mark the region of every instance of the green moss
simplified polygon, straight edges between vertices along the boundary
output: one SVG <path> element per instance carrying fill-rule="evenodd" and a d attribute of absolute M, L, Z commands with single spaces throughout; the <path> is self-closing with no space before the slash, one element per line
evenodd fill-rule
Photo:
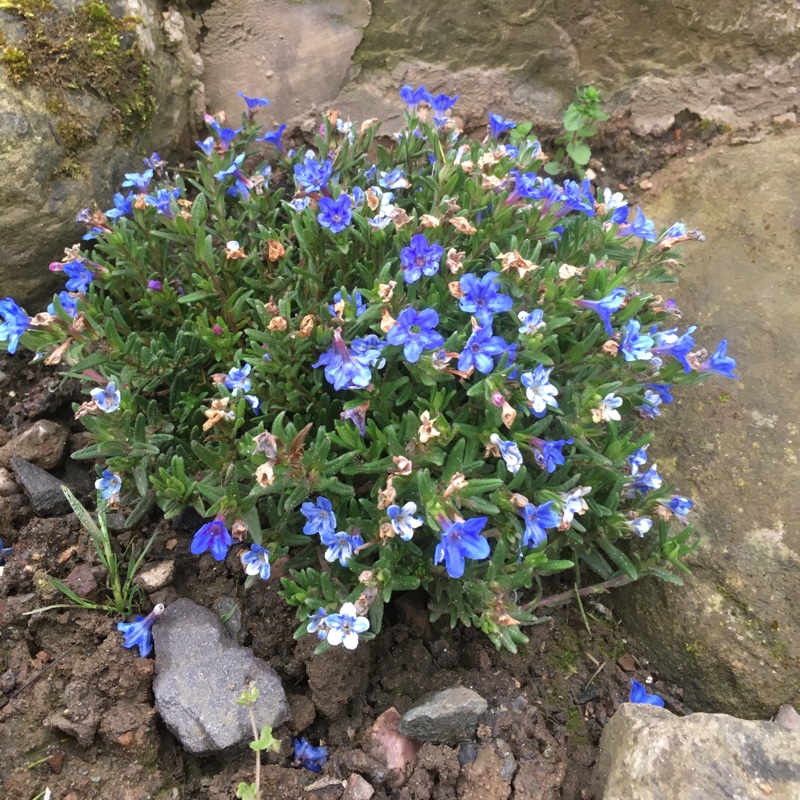
<path fill-rule="evenodd" d="M 16 86 L 22 85 L 30 79 L 33 69 L 31 61 L 27 54 L 21 49 L 14 47 L 8 47 L 4 49 L 1 59 L 7 71 L 9 81 Z"/>
<path fill-rule="evenodd" d="M 50 0 L 0 0 L 0 11 L 20 16 L 24 18 L 31 19 L 37 18 L 43 15 L 55 12 L 56 8 Z"/>

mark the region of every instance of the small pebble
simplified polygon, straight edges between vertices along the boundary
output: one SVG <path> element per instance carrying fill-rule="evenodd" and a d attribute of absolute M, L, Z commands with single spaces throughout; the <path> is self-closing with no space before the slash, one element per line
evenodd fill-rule
<path fill-rule="evenodd" d="M 7 497 L 20 493 L 21 489 L 8 469 L 0 466 L 0 496 Z"/>

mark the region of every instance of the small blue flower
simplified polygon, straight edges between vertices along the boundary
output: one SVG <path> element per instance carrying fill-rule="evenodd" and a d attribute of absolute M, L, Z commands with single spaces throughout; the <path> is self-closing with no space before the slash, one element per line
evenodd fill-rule
<path fill-rule="evenodd" d="M 447 112 L 452 108 L 458 99 L 458 95 L 451 96 L 441 93 L 435 96 L 426 91 L 425 99 L 433 109 L 435 118 L 442 119 Z"/>
<path fill-rule="evenodd" d="M 544 327 L 543 318 L 543 313 L 541 309 L 535 309 L 529 313 L 522 311 L 518 312 L 518 318 L 522 324 L 517 331 L 522 334 L 534 334 L 539 328 Z"/>
<path fill-rule="evenodd" d="M 586 486 L 580 486 L 567 493 L 559 493 L 562 501 L 561 518 L 561 525 L 570 526 L 576 514 L 582 514 L 588 509 L 588 505 L 583 498 L 592 491 L 592 487 Z"/>
<path fill-rule="evenodd" d="M 574 444 L 574 439 L 546 441 L 533 437 L 530 440 L 531 444 L 534 449 L 534 458 L 537 464 L 543 469 L 550 473 L 554 472 L 557 468 L 565 463 L 565 459 L 562 451 L 564 446 L 570 444 Z"/>
<path fill-rule="evenodd" d="M 553 368 L 546 369 L 540 363 L 532 373 L 523 373 L 520 377 L 521 384 L 526 387 L 526 393 L 533 414 L 538 417 L 543 417 L 547 407 L 558 408 L 558 403 L 555 398 L 559 391 L 548 380 Z"/>
<path fill-rule="evenodd" d="M 127 197 L 120 193 L 114 194 L 114 201 L 115 207 L 105 212 L 105 216 L 110 219 L 115 220 L 121 216 L 133 216 L 133 202 L 136 194 L 132 191 L 128 193 Z"/>
<path fill-rule="evenodd" d="M 74 318 L 77 312 L 76 301 L 67 291 L 61 291 L 58 296 L 58 301 L 65 313 Z M 48 304 L 47 312 L 53 316 L 56 316 L 56 312 L 55 303 Z"/>
<path fill-rule="evenodd" d="M 655 333 L 655 346 L 651 348 L 652 352 L 659 355 L 670 355 L 680 362 L 683 366 L 686 374 L 690 373 L 692 369 L 691 364 L 687 361 L 687 356 L 694 347 L 694 340 L 691 334 L 696 330 L 696 326 L 690 326 L 685 333 L 680 336 L 676 335 L 676 329 Z M 651 334 L 655 332 L 655 327 L 651 332 Z"/>
<path fill-rule="evenodd" d="M 643 404 L 637 408 L 643 418 L 652 419 L 662 414 L 658 409 L 662 401 L 661 396 L 656 392 L 646 388 L 644 395 Z"/>
<path fill-rule="evenodd" d="M 736 367 L 736 362 L 733 358 L 726 356 L 727 340 L 723 339 L 717 347 L 715 351 L 706 362 L 700 364 L 696 369 L 700 372 L 709 372 L 737 380 L 739 376 L 734 375 L 733 371 Z"/>
<path fill-rule="evenodd" d="M 509 175 L 515 178 L 515 187 L 505 203 L 510 204 L 515 202 L 521 198 L 532 199 L 542 199 L 536 194 L 541 192 L 542 181 L 534 172 L 522 173 L 517 169 L 510 171 Z M 552 179 L 545 179 L 549 182 L 548 186 L 552 186 Z"/>
<path fill-rule="evenodd" d="M 319 201 L 319 212 L 317 216 L 318 221 L 323 227 L 327 228 L 334 234 L 340 233 L 351 223 L 352 217 L 352 201 L 348 194 L 341 194 L 335 201 L 327 197 L 322 197 Z"/>
<path fill-rule="evenodd" d="M 354 554 L 355 550 L 362 546 L 364 542 L 361 536 L 357 533 L 349 534 L 343 531 L 332 533 L 321 533 L 321 542 L 328 547 L 324 555 L 326 561 L 331 562 L 338 560 L 341 565 L 346 567 Z"/>
<path fill-rule="evenodd" d="M 366 433 L 366 415 L 370 402 L 370 400 L 351 408 L 347 408 L 340 413 L 340 419 L 343 421 L 350 420 L 357 428 L 361 437 L 364 437 Z"/>
<path fill-rule="evenodd" d="M 206 114 L 204 118 L 209 127 L 215 132 L 218 138 L 219 142 L 218 148 L 221 153 L 227 152 L 233 139 L 243 130 L 242 126 L 238 129 L 222 128 L 218 122 L 210 115 Z"/>
<path fill-rule="evenodd" d="M 395 324 L 389 330 L 386 337 L 388 345 L 403 346 L 405 359 L 410 363 L 417 363 L 424 349 L 438 349 L 444 345 L 444 337 L 434 330 L 439 321 L 438 313 L 431 308 L 424 309 L 418 313 L 414 308 L 406 308 L 400 313 Z"/>
<path fill-rule="evenodd" d="M 8 341 L 7 349 L 8 353 L 13 355 L 16 351 L 20 338 L 30 326 L 30 318 L 27 314 L 10 296 L 4 300 L 0 300 L 0 317 L 4 318 L 0 326 L 0 341 Z"/>
<path fill-rule="evenodd" d="M 258 544 L 253 542 L 249 551 L 244 551 L 241 555 L 241 559 L 247 575 L 259 575 L 264 580 L 269 580 L 271 569 L 269 558 L 270 552 Z"/>
<path fill-rule="evenodd" d="M 208 137 L 202 141 L 198 140 L 195 143 L 207 157 L 213 155 L 214 145 L 215 141 L 213 137 Z"/>
<path fill-rule="evenodd" d="M 459 300 L 459 308 L 463 311 L 473 314 L 481 326 L 490 325 L 493 319 L 493 314 L 510 310 L 513 304 L 513 300 L 510 296 L 499 293 L 496 283 L 498 276 L 497 272 L 488 272 L 479 279 L 474 275 L 469 273 L 462 276 L 459 283 L 463 295 Z"/>
<path fill-rule="evenodd" d="M 115 382 L 111 381 L 105 388 L 96 388 L 91 390 L 90 394 L 99 408 L 106 413 L 110 413 L 118 409 L 121 401 L 121 393 L 117 388 Z"/>
<path fill-rule="evenodd" d="M 343 299 L 341 290 L 334 294 L 334 303 L 328 306 L 331 316 L 335 318 L 337 314 L 336 306 L 344 300 L 347 305 L 354 304 L 355 308 L 355 314 L 356 318 L 360 317 L 367 309 L 367 305 L 363 301 L 362 295 L 359 291 L 355 291 L 351 297 L 348 293 Z M 350 348 L 355 352 L 355 339 Z"/>
<path fill-rule="evenodd" d="M 674 495 L 665 505 L 679 520 L 685 524 L 688 524 L 687 516 L 692 509 L 694 504 L 691 499 L 678 495 Z"/>
<path fill-rule="evenodd" d="M 466 558 L 481 560 L 487 558 L 490 553 L 489 542 L 481 533 L 488 520 L 485 516 L 472 518 L 467 520 L 452 522 L 440 515 L 439 521 L 443 529 L 441 536 L 441 541 L 436 547 L 434 555 L 434 564 L 439 564 L 444 560 L 448 575 L 452 578 L 461 578 L 464 573 Z"/>
<path fill-rule="evenodd" d="M 626 526 L 640 537 L 643 538 L 646 533 L 652 528 L 653 523 L 651 519 L 646 517 L 639 517 L 625 522 Z"/>
<path fill-rule="evenodd" d="M 368 359 L 367 363 L 371 367 L 377 366 L 382 367 L 385 362 L 382 358 L 381 351 L 389 344 L 385 341 L 380 340 L 376 334 L 369 334 L 364 337 L 358 337 L 353 340 L 351 344 L 351 351 L 355 356 Z M 358 296 L 355 301 L 358 302 Z"/>
<path fill-rule="evenodd" d="M 298 186 L 305 192 L 321 192 L 326 185 L 332 173 L 333 164 L 330 158 L 321 163 L 316 161 L 313 154 L 309 152 L 306 155 L 303 164 L 294 164 L 294 170 L 295 180 Z"/>
<path fill-rule="evenodd" d="M 413 502 L 409 502 L 401 507 L 397 505 L 390 505 L 387 509 L 387 513 L 391 521 L 393 529 L 398 536 L 405 541 L 409 541 L 413 536 L 415 529 L 423 525 L 423 519 L 412 516 L 417 512 L 417 505 Z"/>
<path fill-rule="evenodd" d="M 138 646 L 140 656 L 144 658 L 150 655 L 153 649 L 152 628 L 154 621 L 164 612 L 164 604 L 157 604 L 147 617 L 137 616 L 134 621 L 129 623 L 117 622 L 117 629 L 124 633 L 123 647 L 128 648 Z"/>
<path fill-rule="evenodd" d="M 581 299 L 574 301 L 576 305 L 586 309 L 594 310 L 600 317 L 603 322 L 605 329 L 607 335 L 612 335 L 613 331 L 611 324 L 610 315 L 621 308 L 624 303 L 627 292 L 626 288 L 619 287 L 614 289 L 606 296 L 596 301 Z"/>
<path fill-rule="evenodd" d="M 626 458 L 626 462 L 630 468 L 631 472 L 631 476 L 636 476 L 639 471 L 639 467 L 643 466 L 647 461 L 647 449 L 649 448 L 649 444 L 647 444 L 642 447 Z"/>
<path fill-rule="evenodd" d="M 0 567 L 5 566 L 6 562 L 6 556 L 12 553 L 13 547 L 4 547 L 2 539 L 0 539 Z"/>
<path fill-rule="evenodd" d="M 627 202 L 621 192 L 612 193 L 611 189 L 607 187 L 603 191 L 603 203 L 606 209 L 606 213 L 611 212 L 611 221 L 617 224 L 622 224 L 626 221 L 628 214 L 628 209 Z"/>
<path fill-rule="evenodd" d="M 232 542 L 232 538 L 223 520 L 222 516 L 218 515 L 214 520 L 203 525 L 194 535 L 190 548 L 191 554 L 198 555 L 209 550 L 216 561 L 224 561 Z"/>
<path fill-rule="evenodd" d="M 417 90 L 408 85 L 404 85 L 399 92 L 401 98 L 407 106 L 411 109 L 415 108 L 420 102 L 427 102 L 429 94 L 424 86 L 420 86 Z"/>
<path fill-rule="evenodd" d="M 297 765 L 316 773 L 321 772 L 323 766 L 326 762 L 328 758 L 328 750 L 325 746 L 314 747 L 304 738 L 298 739 L 294 738 L 294 748 L 295 762 Z"/>
<path fill-rule="evenodd" d="M 657 465 L 653 464 L 647 472 L 635 476 L 633 480 L 625 484 L 625 489 L 622 496 L 633 498 L 637 492 L 643 495 L 652 490 L 658 490 L 664 481 L 657 471 Z"/>
<path fill-rule="evenodd" d="M 336 519 L 331 502 L 323 496 L 318 496 L 316 503 L 308 502 L 304 502 L 301 507 L 301 513 L 308 519 L 302 530 L 305 535 L 314 535 L 318 533 L 322 536 L 331 535 L 335 532 L 336 526 Z"/>
<path fill-rule="evenodd" d="M 543 202 L 541 209 L 541 215 L 548 214 L 553 205 L 563 202 L 564 198 L 564 193 L 562 188 L 555 184 L 551 178 L 540 179 L 535 176 L 535 173 L 529 173 L 536 180 L 528 196 L 532 199 Z"/>
<path fill-rule="evenodd" d="M 249 377 L 252 367 L 250 364 L 246 364 L 243 368 L 232 368 L 224 380 L 224 384 L 232 393 L 235 396 L 241 393 L 249 392 L 251 388 L 251 382 Z"/>
<path fill-rule="evenodd" d="M 273 145 L 281 154 L 286 154 L 286 149 L 282 142 L 282 137 L 287 127 L 287 124 L 281 124 L 275 131 L 267 132 L 261 137 L 256 139 L 256 141 L 263 141 Z"/>
<path fill-rule="evenodd" d="M 72 292 L 85 293 L 93 278 L 93 274 L 85 267 L 81 261 L 73 260 L 64 264 L 63 271 L 69 278 L 66 284 L 66 289 Z"/>
<path fill-rule="evenodd" d="M 631 678 L 631 686 L 629 698 L 629 703 L 646 704 L 662 707 L 665 705 L 664 701 L 660 696 L 648 694 L 644 685 Z"/>
<path fill-rule="evenodd" d="M 326 621 L 327 619 L 327 612 L 323 607 L 319 607 L 318 612 L 314 614 L 309 614 L 308 617 L 307 633 L 317 633 L 319 639 L 326 639 L 328 632 Z"/>
<path fill-rule="evenodd" d="M 101 492 L 102 499 L 112 503 L 118 500 L 121 487 L 122 481 L 119 475 L 110 471 L 109 469 L 104 469 L 101 477 L 95 481 L 95 486 L 97 490 Z"/>
<path fill-rule="evenodd" d="M 153 170 L 148 168 L 143 174 L 135 173 L 126 173 L 125 176 L 126 180 L 122 182 L 121 187 L 133 187 L 137 189 L 139 193 L 145 193 L 150 183 L 153 176 Z"/>
<path fill-rule="evenodd" d="M 518 445 L 514 442 L 509 440 L 504 440 L 497 434 L 495 433 L 490 436 L 489 441 L 498 448 L 500 454 L 510 473 L 517 473 L 523 464 L 523 460 L 521 452 Z"/>
<path fill-rule="evenodd" d="M 670 391 L 672 384 L 665 385 L 650 383 L 644 383 L 644 387 L 649 389 L 656 393 L 660 397 L 663 402 L 668 404 L 673 402 L 673 397 Z"/>
<path fill-rule="evenodd" d="M 156 196 L 148 195 L 145 198 L 145 203 L 153 206 L 157 209 L 157 213 L 164 216 L 169 219 L 175 219 L 175 212 L 172 206 L 172 201 L 180 196 L 181 189 L 178 186 L 171 191 L 163 188 L 157 190 Z"/>
<path fill-rule="evenodd" d="M 576 181 L 566 180 L 563 185 L 563 198 L 564 205 L 556 216 L 561 216 L 569 210 L 573 210 L 581 212 L 590 217 L 595 216 L 594 199 L 591 188 L 591 183 L 588 179 L 584 179 L 580 185 Z"/>
<path fill-rule="evenodd" d="M 404 269 L 404 281 L 409 284 L 416 282 L 424 274 L 429 277 L 439 272 L 440 261 L 444 251 L 443 247 L 437 243 L 428 244 L 426 237 L 420 233 L 411 238 L 410 244 L 401 250 L 401 263 Z"/>
<path fill-rule="evenodd" d="M 636 215 L 633 222 L 621 224 L 619 228 L 619 234 L 622 236 L 634 235 L 641 239 L 651 242 L 655 242 L 657 238 L 653 221 L 645 217 L 640 207 L 637 207 Z"/>
<path fill-rule="evenodd" d="M 390 172 L 382 171 L 378 182 L 381 187 L 390 190 L 395 190 L 409 187 L 409 182 L 402 169 L 396 168 Z"/>
<path fill-rule="evenodd" d="M 622 398 L 618 397 L 612 393 L 608 393 L 600 403 L 598 409 L 592 409 L 592 415 L 595 422 L 603 421 L 607 422 L 612 420 L 617 421 L 621 420 L 621 415 L 616 409 L 620 407 L 623 402 Z"/>
<path fill-rule="evenodd" d="M 655 343 L 653 337 L 640 333 L 640 323 L 634 319 L 630 319 L 627 324 L 624 337 L 620 348 L 626 361 L 649 360 L 653 359 L 653 354 L 650 349 Z"/>
<path fill-rule="evenodd" d="M 245 101 L 250 119 L 264 106 L 270 106 L 270 101 L 266 98 L 253 98 L 245 96 L 243 92 L 239 90 L 238 95 Z"/>
<path fill-rule="evenodd" d="M 288 203 L 292 207 L 294 211 L 298 212 L 298 213 L 303 211 L 309 206 L 310 202 L 310 197 L 303 197 L 294 199 Z"/>
<path fill-rule="evenodd" d="M 562 519 L 561 515 L 552 508 L 556 501 L 552 500 L 537 506 L 530 503 L 520 510 L 525 522 L 525 530 L 521 544 L 526 547 L 537 547 L 546 541 L 546 528 L 556 527 L 560 524 Z"/>
<path fill-rule="evenodd" d="M 499 115 L 488 111 L 489 119 L 489 136 L 496 138 L 505 131 L 516 127 L 516 123 L 510 120 L 505 119 Z"/>
<path fill-rule="evenodd" d="M 665 231 L 661 238 L 662 240 L 669 239 L 682 239 L 687 236 L 687 231 L 685 225 L 679 222 L 677 222 Z"/>
<path fill-rule="evenodd" d="M 458 367 L 459 371 L 467 371 L 472 367 L 484 374 L 491 373 L 495 365 L 492 356 L 499 356 L 507 350 L 508 346 L 507 342 L 501 337 L 492 335 L 491 324 L 473 331 L 459 356 Z"/>
<path fill-rule="evenodd" d="M 355 650 L 359 642 L 359 634 L 369 629 L 369 621 L 367 617 L 358 615 L 353 603 L 348 602 L 343 604 L 338 614 L 331 614 L 327 616 L 326 623 L 328 627 L 327 642 L 331 645 L 336 646 L 342 643 L 346 649 Z"/>
<path fill-rule="evenodd" d="M 357 354 L 349 350 L 343 340 L 341 332 L 338 328 L 334 330 L 332 347 L 322 355 L 312 367 L 324 366 L 325 377 L 333 386 L 335 390 L 358 388 L 366 388 L 370 383 L 372 377 L 371 372 L 371 364 L 381 352 L 369 350 L 361 354 Z"/>

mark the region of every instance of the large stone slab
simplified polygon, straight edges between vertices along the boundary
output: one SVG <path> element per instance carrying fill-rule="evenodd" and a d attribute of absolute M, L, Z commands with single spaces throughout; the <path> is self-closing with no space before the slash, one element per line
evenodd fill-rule
<path fill-rule="evenodd" d="M 795 132 L 750 145 L 711 152 L 692 163 L 678 161 L 654 178 L 656 195 L 646 199 L 645 211 L 665 225 L 678 219 L 705 232 L 707 243 L 685 247 L 686 268 L 680 271 L 681 283 L 674 292 L 686 324 L 698 324 L 702 344 L 711 350 L 721 338 L 728 338 L 728 353 L 736 358 L 741 381 L 716 380 L 676 393 L 676 401 L 655 425 L 657 440 L 651 449 L 661 471 L 697 502 L 695 517 L 704 544 L 691 558 L 692 575 L 682 589 L 647 579 L 619 596 L 616 605 L 631 633 L 663 674 L 681 683 L 691 706 L 752 717 L 772 715 L 780 705 L 800 701 L 800 508 L 795 499 L 800 481 L 800 286 L 800 184 L 797 177 L 800 134 Z"/>

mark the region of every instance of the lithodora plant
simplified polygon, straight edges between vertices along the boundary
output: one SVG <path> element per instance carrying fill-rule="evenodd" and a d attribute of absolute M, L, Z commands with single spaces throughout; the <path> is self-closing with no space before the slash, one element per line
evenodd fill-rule
<path fill-rule="evenodd" d="M 678 583 L 682 558 L 693 545 L 687 517 L 693 503 L 666 483 L 646 455 L 652 433 L 643 433 L 638 420 L 658 417 L 676 389 L 718 374 L 734 377 L 724 340 L 711 355 L 695 344 L 694 327 L 681 328 L 678 308 L 655 291 L 674 279 L 675 245 L 701 236 L 678 223 L 662 233 L 618 192 L 568 179 L 559 184 L 541 174 L 546 158 L 530 136 L 509 137 L 515 123 L 493 113 L 483 142 L 465 137 L 448 115 L 457 98 L 404 86 L 405 124 L 389 147 L 376 142 L 377 122 L 352 123 L 330 111 L 313 146 L 286 150 L 283 125 L 265 132 L 256 123 L 263 98 L 249 98 L 238 129 L 211 115 L 194 170 L 170 171 L 156 153 L 125 180 L 112 210 L 82 212 L 88 244 L 49 266 L 67 277 L 66 289 L 32 319 L 10 298 L 0 302 L 0 338 L 11 353 L 19 344 L 83 383 L 88 398 L 75 410 L 95 441 L 74 457 L 97 460 L 103 502 L 124 504 L 133 525 L 156 505 L 170 518 L 191 506 L 207 520 L 193 537 L 191 551 L 221 560 L 238 552 L 249 582 L 268 578 L 280 558 L 282 594 L 298 610 L 298 635 L 317 633 L 322 646 L 353 647 L 381 630 L 383 607 L 397 590 L 425 589 L 432 616 L 479 627 L 499 646 L 514 650 L 539 611 L 569 597 L 653 575 Z M 571 592 L 547 596 L 547 577 L 566 571 Z"/>

